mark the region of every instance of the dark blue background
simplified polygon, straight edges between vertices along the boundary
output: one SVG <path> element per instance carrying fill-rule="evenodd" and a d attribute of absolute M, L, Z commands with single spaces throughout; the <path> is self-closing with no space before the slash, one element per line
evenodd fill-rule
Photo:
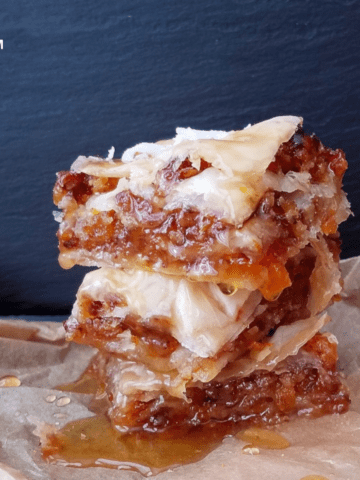
<path fill-rule="evenodd" d="M 184 0 L 175 3 L 169 0 L 70 1 L 20 0 L 2 4 L 0 11 L 0 37 L 4 41 L 0 54 L 0 170 L 1 192 L 0 215 L 0 279 L 1 315 L 64 315 L 69 312 L 78 286 L 87 269 L 79 267 L 63 272 L 57 263 L 56 223 L 52 219 L 52 189 L 56 171 L 67 169 L 79 154 L 105 154 L 113 144 L 118 155 L 126 148 L 140 141 L 152 141 L 173 136 L 176 125 L 204 129 L 237 129 L 275 115 L 290 114 L 304 116 L 306 131 L 317 134 L 326 145 L 345 149 L 350 166 L 345 182 L 354 213 L 358 215 L 360 208 L 358 154 L 359 150 L 360 74 L 359 45 L 360 2 L 356 0 L 301 1 L 261 0 Z M 360 254 L 359 221 L 355 216 L 342 228 L 344 257 Z"/>

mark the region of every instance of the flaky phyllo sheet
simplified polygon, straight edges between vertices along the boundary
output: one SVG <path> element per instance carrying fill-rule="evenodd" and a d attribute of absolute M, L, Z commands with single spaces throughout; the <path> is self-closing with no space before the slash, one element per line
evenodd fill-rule
<path fill-rule="evenodd" d="M 79 290 L 72 314 L 65 324 L 68 339 L 97 347 L 99 353 L 89 368 L 104 384 L 111 403 L 108 414 L 117 429 L 162 429 L 184 423 L 191 425 L 227 420 L 240 424 L 272 424 L 296 415 L 315 416 L 347 410 L 349 403 L 347 390 L 340 382 L 336 369 L 336 338 L 317 333 L 330 319 L 324 311 L 341 293 L 338 225 L 348 217 L 350 208 L 342 189 L 342 177 L 347 167 L 343 151 L 326 149 L 316 137 L 303 134 L 301 118 L 288 116 L 274 118 L 239 131 L 227 132 L 178 129 L 174 139 L 153 144 L 142 143 L 124 152 L 121 160 L 114 159 L 112 149 L 107 159 L 79 156 L 69 172 L 59 172 L 53 198 L 62 212 L 55 215 L 59 221 L 60 264 L 66 269 L 76 264 L 102 267 L 86 275 Z"/>

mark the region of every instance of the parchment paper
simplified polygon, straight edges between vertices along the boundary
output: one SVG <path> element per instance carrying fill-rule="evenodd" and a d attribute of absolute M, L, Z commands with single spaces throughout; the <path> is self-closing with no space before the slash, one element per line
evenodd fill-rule
<path fill-rule="evenodd" d="M 62 325 L 49 322 L 27 322 L 20 320 L 2 321 L 0 323 L 0 376 L 15 375 L 21 380 L 21 386 L 0 388 L 0 480 L 66 480 L 70 478 L 76 480 L 140 480 L 144 478 L 138 472 L 97 468 L 80 469 L 48 464 L 41 459 L 39 439 L 34 433 L 37 427 L 45 422 L 60 427 L 72 420 L 92 415 L 86 406 L 91 397 L 85 395 L 64 393 L 51 389 L 56 385 L 77 379 L 84 370 L 95 350 L 65 342 Z M 202 461 L 159 474 L 155 480 L 264 480 L 299 480 L 308 475 L 321 475 L 331 480 L 360 480 L 360 257 L 343 261 L 342 266 L 345 282 L 342 302 L 335 304 L 328 310 L 334 321 L 326 328 L 333 332 L 339 340 L 340 370 L 344 373 L 351 391 L 352 406 L 349 412 L 343 415 L 328 416 L 314 420 L 302 419 L 279 426 L 275 429 L 288 439 L 291 446 L 284 450 L 260 450 L 259 455 L 247 455 L 242 452 L 243 442 L 235 438 L 226 438 L 220 446 Z M 69 404 L 59 407 L 56 402 L 65 395 L 71 399 Z M 45 400 L 50 395 L 56 395 L 56 400 L 51 403 Z"/>

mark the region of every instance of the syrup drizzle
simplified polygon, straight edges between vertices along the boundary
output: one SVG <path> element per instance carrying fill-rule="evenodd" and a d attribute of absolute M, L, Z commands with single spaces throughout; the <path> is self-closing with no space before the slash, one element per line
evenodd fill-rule
<path fill-rule="evenodd" d="M 0 387 L 17 387 L 21 385 L 21 383 L 20 379 L 15 376 L 11 375 L 7 375 L 0 378 Z"/>
<path fill-rule="evenodd" d="M 54 388 L 64 392 L 70 392 L 88 394 L 96 394 L 101 386 L 96 377 L 88 368 L 81 376 L 79 379 L 74 382 L 59 385 Z"/>
<path fill-rule="evenodd" d="M 239 432 L 236 437 L 245 442 L 249 444 L 244 447 L 244 450 L 246 447 L 257 449 L 261 448 L 266 449 L 284 449 L 289 448 L 290 444 L 286 438 L 279 434 L 271 430 L 267 430 L 259 428 L 254 427 L 248 429 L 244 431 Z"/>
<path fill-rule="evenodd" d="M 308 475 L 310 476 L 303 477 L 299 480 L 329 480 L 328 478 L 320 475 Z"/>

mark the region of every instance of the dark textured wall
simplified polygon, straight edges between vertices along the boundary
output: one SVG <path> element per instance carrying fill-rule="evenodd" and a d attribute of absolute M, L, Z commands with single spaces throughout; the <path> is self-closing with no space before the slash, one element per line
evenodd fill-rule
<path fill-rule="evenodd" d="M 292 114 L 304 116 L 306 131 L 317 134 L 326 145 L 346 150 L 350 167 L 344 183 L 356 215 L 360 209 L 358 152 L 360 148 L 359 124 L 360 98 L 359 22 L 360 4 L 357 0 L 288 1 L 282 0 L 208 0 L 173 2 L 169 0 L 81 1 L 59 0 L 55 2 L 20 0 L 0 6 L 0 38 L 4 41 L 0 54 L 0 141 L 1 223 L 0 278 L 1 314 L 65 314 L 69 309 L 86 269 L 78 267 L 63 272 L 57 263 L 56 225 L 52 217 L 52 188 L 57 170 L 67 169 L 79 154 L 105 154 L 113 144 L 118 155 L 126 148 L 140 141 L 152 141 L 173 136 L 176 125 L 205 129 L 233 129 L 277 115 Z M 343 227 L 344 257 L 360 254 L 359 221 L 355 216 Z"/>

